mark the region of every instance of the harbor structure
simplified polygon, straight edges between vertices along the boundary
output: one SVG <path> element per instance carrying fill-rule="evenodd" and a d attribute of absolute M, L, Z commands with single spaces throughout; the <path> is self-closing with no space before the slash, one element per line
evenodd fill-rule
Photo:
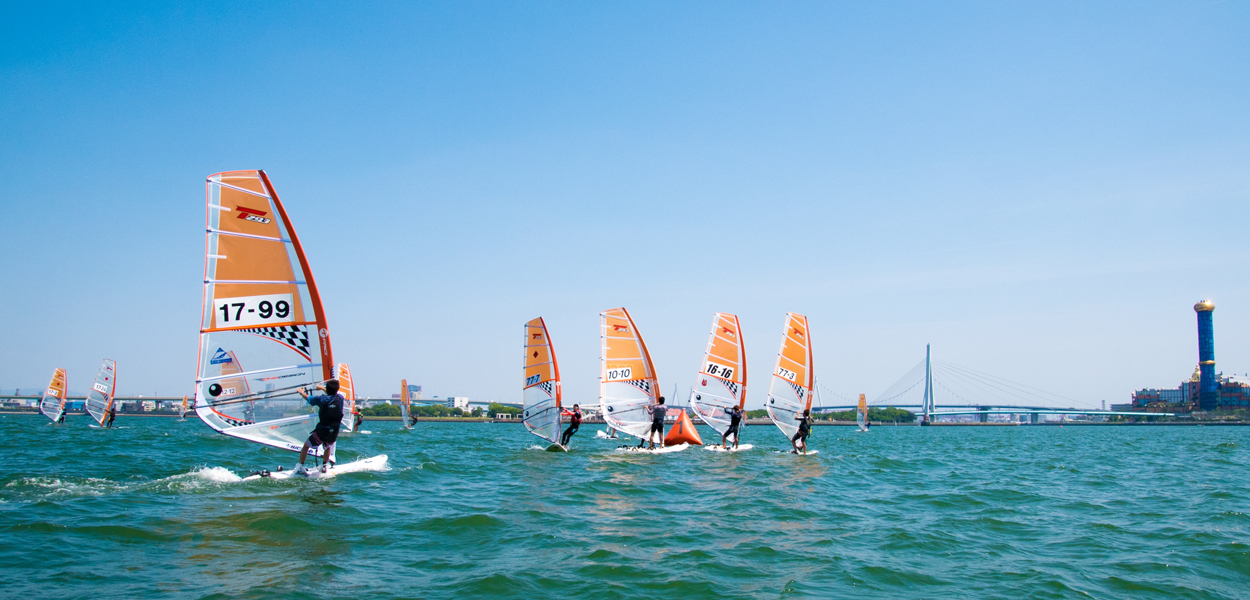
<path fill-rule="evenodd" d="M 1180 383 L 1177 388 L 1148 388 L 1135 391 L 1132 396 L 1132 409 L 1150 412 L 1190 412 L 1196 410 L 1204 411 L 1250 407 L 1250 376 L 1226 376 L 1215 371 L 1213 312 L 1215 308 L 1212 301 L 1204 300 L 1193 305 L 1197 319 L 1199 360 L 1190 378 Z"/>
<path fill-rule="evenodd" d="M 1199 350 L 1199 368 L 1200 374 L 1198 406 L 1200 410 L 1213 410 L 1217 408 L 1218 400 L 1218 381 L 1215 375 L 1215 366 L 1213 332 L 1213 318 L 1214 304 L 1209 300 L 1204 300 L 1194 305 L 1194 309 L 1197 315 Z"/>

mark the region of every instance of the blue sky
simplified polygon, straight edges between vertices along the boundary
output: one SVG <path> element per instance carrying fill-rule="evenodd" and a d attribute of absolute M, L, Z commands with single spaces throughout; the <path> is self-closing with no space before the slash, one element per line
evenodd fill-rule
<path fill-rule="evenodd" d="M 1125 401 L 1135 387 L 1176 385 L 1197 363 L 1194 301 L 1215 299 L 1217 369 L 1250 372 L 1250 286 L 1246 278 L 1250 208 L 1250 5 L 1229 2 L 911 3 L 298 3 L 174 4 L 30 4 L 10 8 L 0 26 L 0 165 L 5 291 L 0 296 L 0 388 L 44 385 L 54 367 L 68 367 L 71 387 L 80 390 L 105 355 L 119 361 L 119 393 L 180 395 L 193 390 L 202 269 L 203 179 L 223 170 L 266 168 L 300 233 L 322 291 L 338 358 L 351 363 L 363 393 L 389 396 L 403 376 L 434 394 L 519 402 L 522 324 L 535 315 L 547 318 L 571 401 L 597 401 L 598 310 L 627 306 L 651 348 L 664 391 L 693 382 L 714 310 L 739 313 L 748 345 L 752 407 L 761 404 L 786 310 L 810 317 L 818 379 L 844 396 L 880 393 L 917 362 L 930 342 L 939 358 L 1091 403 Z"/>

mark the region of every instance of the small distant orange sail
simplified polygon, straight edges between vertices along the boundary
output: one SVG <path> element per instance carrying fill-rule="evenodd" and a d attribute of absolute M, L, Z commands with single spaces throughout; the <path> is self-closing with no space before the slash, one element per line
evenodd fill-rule
<path fill-rule="evenodd" d="M 341 427 L 341 431 L 346 432 L 353 432 L 355 424 L 356 402 L 356 398 L 354 392 L 354 386 L 349 365 L 345 363 L 338 363 L 336 370 L 336 377 L 339 381 L 340 385 L 340 393 L 342 393 L 345 399 L 343 410 L 344 416 Z"/>
<path fill-rule="evenodd" d="M 409 388 L 406 379 L 402 379 L 401 382 L 401 415 L 403 426 L 407 429 L 411 429 L 411 423 L 409 418 L 410 404 L 410 397 Z"/>
<path fill-rule="evenodd" d="M 698 445 L 704 445 L 687 411 L 683 409 L 677 409 L 681 411 L 678 418 L 664 438 L 664 446 L 674 446 L 683 444 Z"/>
<path fill-rule="evenodd" d="M 67 396 L 67 380 L 65 368 L 56 368 L 50 382 L 41 399 L 39 407 L 40 412 L 55 422 L 59 420 L 64 413 Z"/>

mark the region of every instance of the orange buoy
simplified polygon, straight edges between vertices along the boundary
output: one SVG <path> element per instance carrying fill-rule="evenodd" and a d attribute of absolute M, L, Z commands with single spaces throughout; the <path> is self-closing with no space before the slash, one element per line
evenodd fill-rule
<path fill-rule="evenodd" d="M 665 437 L 664 442 L 664 446 L 673 446 L 685 443 L 693 445 L 703 445 L 702 441 L 694 426 L 687 412 L 683 409 L 680 409 L 680 415 Z"/>

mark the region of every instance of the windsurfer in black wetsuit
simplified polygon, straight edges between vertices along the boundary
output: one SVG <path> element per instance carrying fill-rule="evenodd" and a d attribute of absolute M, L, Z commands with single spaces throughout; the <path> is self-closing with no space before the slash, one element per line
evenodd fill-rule
<path fill-rule="evenodd" d="M 58 418 L 56 422 L 58 425 L 64 423 L 66 414 L 64 410 L 62 410 L 62 411 Z"/>
<path fill-rule="evenodd" d="M 742 408 L 736 406 L 732 406 L 725 412 L 730 418 L 730 424 L 726 431 L 722 436 L 722 444 L 725 449 L 728 449 L 727 438 L 731 433 L 734 437 L 734 447 L 737 448 L 740 436 L 741 421 L 743 414 Z"/>
<path fill-rule="evenodd" d="M 561 410 L 561 416 L 571 416 L 570 425 L 562 434 L 560 445 L 567 447 L 572 437 L 577 431 L 581 423 L 582 417 L 579 405 L 575 404 L 572 410 Z"/>
<path fill-rule="evenodd" d="M 304 444 L 301 450 L 299 463 L 296 468 L 296 473 L 302 473 L 306 471 L 304 464 L 308 453 L 311 447 L 318 446 L 322 448 L 322 456 L 328 464 L 330 457 L 330 449 L 337 439 L 343 416 L 343 406 L 345 399 L 339 392 L 339 381 L 332 379 L 323 384 L 317 384 L 316 389 L 326 391 L 323 395 L 311 396 L 303 389 L 299 390 L 300 395 L 304 397 L 310 405 L 318 407 L 318 422 L 316 427 Z M 327 467 L 323 465 L 323 472 Z"/>
<path fill-rule="evenodd" d="M 116 407 L 114 406 L 110 405 L 106 415 L 106 427 L 111 428 L 113 424 L 116 417 Z M 107 396 L 105 400 L 107 403 Z"/>
<path fill-rule="evenodd" d="M 664 420 L 668 409 L 664 406 L 665 398 L 661 395 L 657 400 L 657 404 L 648 406 L 646 410 L 652 417 L 652 423 L 646 439 L 641 441 L 638 448 L 642 447 L 643 443 L 650 442 L 649 449 L 655 449 L 655 438 L 652 436 L 658 432 L 659 438 L 662 442 L 664 438 Z"/>
<path fill-rule="evenodd" d="M 410 408 L 409 425 L 410 427 L 414 425 L 418 422 L 419 417 L 418 413 L 414 410 Z"/>
<path fill-rule="evenodd" d="M 802 444 L 802 453 L 806 454 L 808 450 L 806 440 L 809 436 L 812 419 L 810 415 L 810 410 L 806 410 L 800 415 L 796 415 L 795 419 L 799 421 L 798 430 L 791 440 L 793 448 L 792 453 L 799 454 L 799 444 Z"/>
<path fill-rule="evenodd" d="M 354 419 L 353 426 L 353 431 L 359 431 L 364 421 L 363 416 L 358 409 L 353 409 L 352 414 Z"/>

